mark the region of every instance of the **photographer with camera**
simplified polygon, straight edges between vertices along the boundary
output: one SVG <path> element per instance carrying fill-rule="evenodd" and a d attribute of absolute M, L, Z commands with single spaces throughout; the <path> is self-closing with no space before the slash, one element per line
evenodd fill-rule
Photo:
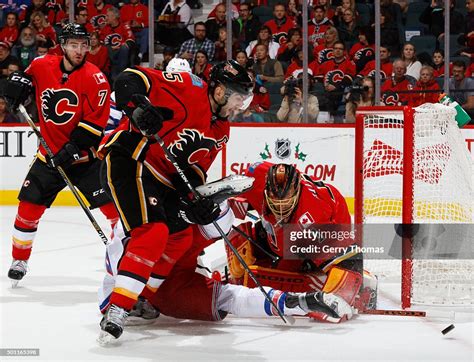
<path fill-rule="evenodd" d="M 292 76 L 285 81 L 282 89 L 282 93 L 284 96 L 280 108 L 277 113 L 277 117 L 280 122 L 295 123 L 303 123 L 303 69 L 298 69 L 293 72 Z M 319 113 L 319 105 L 317 97 L 311 94 L 308 94 L 308 119 L 309 123 L 316 123 Z M 309 88 L 311 90 L 313 72 L 308 68 Z"/>
<path fill-rule="evenodd" d="M 362 78 L 356 78 L 354 81 L 352 86 L 348 88 L 348 92 L 345 97 L 346 101 L 345 110 L 345 114 L 344 123 L 355 123 L 355 114 L 358 107 L 363 106 L 373 106 L 375 103 L 374 82 L 373 78 L 369 77 L 364 77 Z"/>

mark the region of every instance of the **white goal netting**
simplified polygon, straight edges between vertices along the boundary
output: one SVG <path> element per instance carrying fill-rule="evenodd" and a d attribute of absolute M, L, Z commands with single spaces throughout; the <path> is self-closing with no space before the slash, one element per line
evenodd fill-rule
<path fill-rule="evenodd" d="M 411 297 L 413 303 L 434 304 L 473 304 L 473 269 L 472 252 L 474 243 L 473 226 L 473 183 L 472 162 L 467 147 L 455 120 L 455 109 L 438 104 L 427 104 L 414 109 L 413 118 L 405 111 L 385 111 L 363 112 L 362 202 L 362 220 L 364 224 L 401 223 L 403 208 L 411 205 L 411 223 L 422 225 L 413 245 Z M 364 260 L 364 267 L 380 277 L 402 277 L 404 271 L 400 259 L 396 257 L 382 260 Z M 404 146 L 410 136 L 413 141 L 413 148 L 408 157 L 404 157 Z M 411 182 L 403 181 L 403 173 L 410 174 L 410 168 L 412 172 Z M 364 240 L 371 233 L 365 225 Z"/>

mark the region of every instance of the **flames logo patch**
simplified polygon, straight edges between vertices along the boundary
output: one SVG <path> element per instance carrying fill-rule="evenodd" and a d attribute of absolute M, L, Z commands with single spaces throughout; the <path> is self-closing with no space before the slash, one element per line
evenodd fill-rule
<path fill-rule="evenodd" d="M 226 136 L 220 140 L 205 136 L 202 132 L 200 132 L 195 129 L 184 129 L 177 134 L 179 138 L 168 146 L 168 150 L 176 159 L 179 165 L 191 165 L 198 162 L 214 149 L 221 149 L 228 140 Z"/>
<path fill-rule="evenodd" d="M 74 92 L 69 89 L 52 89 L 48 88 L 43 91 L 40 98 L 41 100 L 41 111 L 45 122 L 52 122 L 59 125 L 69 122 L 75 115 L 77 107 L 79 104 L 79 98 Z"/>

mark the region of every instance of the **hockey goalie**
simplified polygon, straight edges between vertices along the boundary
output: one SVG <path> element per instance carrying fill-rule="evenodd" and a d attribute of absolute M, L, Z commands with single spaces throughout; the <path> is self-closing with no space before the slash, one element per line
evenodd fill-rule
<path fill-rule="evenodd" d="M 259 216 L 257 223 L 245 222 L 231 232 L 230 240 L 245 259 L 259 281 L 264 285 L 274 288 L 296 292 L 315 290 L 336 294 L 358 309 L 375 308 L 377 279 L 368 273 L 364 273 L 364 281 L 365 289 L 362 289 L 362 256 L 353 251 L 356 241 L 350 237 L 339 240 L 324 241 L 329 251 L 289 258 L 286 251 L 291 243 L 285 233 L 285 228 L 291 227 L 295 230 L 303 231 L 319 225 L 329 226 L 334 230 L 350 229 L 351 220 L 345 200 L 334 186 L 313 180 L 310 176 L 301 173 L 293 166 L 286 164 L 273 164 L 265 162 L 254 164 L 246 171 L 246 175 L 255 179 L 252 189 L 229 201 L 237 218 L 245 219 L 249 214 L 246 209 L 254 209 Z M 231 281 L 236 284 L 252 287 L 256 286 L 230 249 L 226 248 Z M 324 316 L 313 313 L 313 317 L 324 320 Z"/>

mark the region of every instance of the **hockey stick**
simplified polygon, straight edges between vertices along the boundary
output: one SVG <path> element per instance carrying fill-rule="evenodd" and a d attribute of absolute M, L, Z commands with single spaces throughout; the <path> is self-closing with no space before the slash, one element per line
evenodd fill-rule
<path fill-rule="evenodd" d="M 395 310 L 384 310 L 376 309 L 374 310 L 364 310 L 358 311 L 358 314 L 377 315 L 401 316 L 423 317 L 426 317 L 426 312 L 422 311 L 417 311 Z"/>
<path fill-rule="evenodd" d="M 290 316 L 285 316 L 277 306 L 268 294 L 263 288 L 261 284 L 257 279 L 235 247 L 232 244 L 216 221 L 213 221 L 212 223 L 222 237 L 226 244 L 232 251 L 236 256 L 243 267 L 262 293 L 267 301 L 269 302 L 276 311 L 281 319 L 288 324 L 294 324 L 294 319 Z M 201 196 L 190 183 L 188 179 L 178 164 L 175 158 L 168 149 L 161 138 L 156 133 L 153 137 L 159 144 L 163 150 L 168 159 L 173 165 L 183 181 L 186 185 L 189 190 L 197 200 L 201 199 Z"/>
<path fill-rule="evenodd" d="M 249 241 L 250 243 L 259 249 L 259 250 L 272 259 L 272 265 L 278 263 L 280 259 L 278 256 L 275 256 L 266 250 L 260 245 L 249 235 L 237 227 L 233 225 L 232 226 L 233 230 L 234 230 Z"/>
<path fill-rule="evenodd" d="M 87 206 L 82 199 L 80 195 L 70 180 L 61 166 L 55 167 L 67 185 L 70 189 L 77 200 L 98 234 L 104 244 L 108 246 L 108 240 L 106 236 L 90 211 Z M 19 104 L 19 110 L 20 112 L 26 120 L 29 125 L 32 129 L 50 158 L 55 157 L 45 140 L 22 104 Z"/>

